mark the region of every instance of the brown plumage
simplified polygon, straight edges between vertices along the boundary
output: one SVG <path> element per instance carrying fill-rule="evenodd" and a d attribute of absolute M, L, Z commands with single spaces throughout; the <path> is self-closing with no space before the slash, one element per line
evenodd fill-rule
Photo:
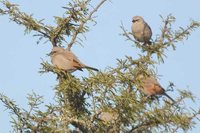
<path fill-rule="evenodd" d="M 141 89 L 144 94 L 148 96 L 163 95 L 164 95 L 170 99 L 174 104 L 175 102 L 165 91 L 165 90 L 153 76 L 145 77 L 141 75 L 140 74 L 138 79 L 141 81 Z"/>
<path fill-rule="evenodd" d="M 109 112 L 102 112 L 98 115 L 98 119 L 99 119 L 105 122 L 111 122 L 117 119 L 118 115 L 116 113 L 112 112 L 113 113 Z"/>
<path fill-rule="evenodd" d="M 65 48 L 57 47 L 53 47 L 53 48 L 50 54 L 51 54 L 51 61 L 54 66 L 59 68 L 60 69 L 67 71 L 74 70 L 78 70 L 82 71 L 83 68 L 92 69 L 90 70 L 98 71 L 98 69 L 88 66 L 84 64 L 78 59 L 74 53 L 68 50 L 63 49 Z"/>

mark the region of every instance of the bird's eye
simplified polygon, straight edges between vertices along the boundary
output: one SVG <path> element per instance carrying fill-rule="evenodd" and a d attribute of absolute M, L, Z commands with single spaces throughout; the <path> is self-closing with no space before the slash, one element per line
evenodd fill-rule
<path fill-rule="evenodd" d="M 52 55 L 56 53 L 56 51 L 52 51 L 48 54 L 51 55 Z"/>
<path fill-rule="evenodd" d="M 132 20 L 132 22 L 136 22 L 140 20 L 139 19 L 136 19 Z"/>

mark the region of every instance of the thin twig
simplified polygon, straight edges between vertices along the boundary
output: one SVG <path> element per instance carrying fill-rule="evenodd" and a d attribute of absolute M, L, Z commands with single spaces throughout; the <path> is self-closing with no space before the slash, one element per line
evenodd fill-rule
<path fill-rule="evenodd" d="M 185 37 L 183 36 L 187 34 L 189 33 L 190 33 L 190 32 L 194 27 L 195 26 L 191 25 L 185 29 L 171 40 L 168 42 L 166 43 L 173 43 L 174 42 L 181 37 Z"/>
<path fill-rule="evenodd" d="M 160 43 L 161 45 L 163 43 L 165 36 L 165 34 L 167 31 L 168 26 L 169 22 L 169 15 L 166 20 L 164 22 L 164 26 L 161 34 Z"/>
<path fill-rule="evenodd" d="M 131 129 L 128 133 L 132 133 L 140 131 L 143 129 L 147 128 L 148 127 L 152 127 L 150 126 L 154 124 L 154 122 L 152 121 L 148 121 L 150 122 L 146 122 L 136 126 Z"/>
<path fill-rule="evenodd" d="M 127 37 L 127 40 L 129 40 L 135 43 L 138 43 L 136 41 L 129 36 L 129 34 L 124 27 L 123 23 L 121 21 L 121 26 L 120 27 L 123 31 L 123 35 Z"/>
<path fill-rule="evenodd" d="M 79 34 L 79 31 L 83 28 L 85 23 L 89 20 L 90 20 L 93 14 L 99 9 L 101 5 L 104 5 L 102 4 L 108 0 L 103 0 L 95 7 L 97 8 L 92 9 L 94 10 L 90 12 L 90 13 L 85 20 L 81 22 L 80 26 L 78 28 L 74 33 L 70 42 L 68 45 L 67 49 L 70 50 L 73 44 L 74 44 L 78 34 Z"/>

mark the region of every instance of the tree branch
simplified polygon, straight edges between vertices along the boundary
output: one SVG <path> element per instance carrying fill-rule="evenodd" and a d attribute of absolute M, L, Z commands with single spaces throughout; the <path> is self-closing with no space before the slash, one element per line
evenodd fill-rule
<path fill-rule="evenodd" d="M 88 15 L 84 21 L 81 21 L 81 23 L 76 31 L 74 31 L 74 35 L 73 33 L 72 38 L 69 44 L 68 45 L 67 49 L 70 50 L 73 44 L 74 44 L 78 34 L 79 34 L 81 29 L 83 28 L 85 23 L 87 23 L 87 21 L 91 19 L 93 14 L 99 9 L 101 5 L 104 5 L 102 4 L 108 0 L 103 0 L 92 10 L 94 11 L 91 11 L 89 15 Z"/>
<path fill-rule="evenodd" d="M 32 15 L 29 15 L 25 13 L 20 11 L 16 4 L 13 4 L 7 1 L 0 1 L 7 9 L 7 10 L 0 9 L 1 14 L 8 15 L 10 16 L 10 19 L 20 25 L 22 25 L 26 27 L 26 31 L 30 32 L 32 30 L 39 32 L 42 36 L 47 38 L 50 39 L 50 31 L 47 26 L 42 23 L 42 20 L 34 20 L 36 19 L 32 18 Z"/>
<path fill-rule="evenodd" d="M 169 23 L 170 17 L 171 16 L 167 16 L 166 20 L 164 20 L 161 15 L 162 20 L 163 19 L 164 25 L 161 33 L 160 44 L 162 44 L 164 40 L 165 36 L 166 33 L 168 29 L 168 25 L 170 22 Z"/>

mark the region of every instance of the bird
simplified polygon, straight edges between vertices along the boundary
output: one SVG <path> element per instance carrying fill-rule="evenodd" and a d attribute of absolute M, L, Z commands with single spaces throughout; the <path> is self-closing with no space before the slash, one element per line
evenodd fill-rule
<path fill-rule="evenodd" d="M 105 122 L 111 122 L 117 119 L 118 115 L 116 113 L 112 112 L 113 113 L 109 112 L 102 112 L 98 115 L 98 119 L 99 119 Z"/>
<path fill-rule="evenodd" d="M 151 44 L 151 41 L 150 40 L 152 36 L 152 31 L 150 27 L 144 20 L 141 16 L 134 16 L 132 19 L 132 25 L 131 27 L 132 33 L 135 39 L 140 42 L 143 42 L 144 46 L 146 44 Z"/>
<path fill-rule="evenodd" d="M 143 89 L 141 89 L 143 93 L 149 97 L 155 96 L 158 95 L 164 95 L 170 99 L 174 104 L 175 102 L 175 100 L 168 95 L 165 90 L 153 76 L 144 77 L 143 75 L 139 75 L 138 77 L 139 81 L 140 79 L 141 85 L 140 87 Z"/>
<path fill-rule="evenodd" d="M 83 68 L 90 69 L 95 71 L 99 71 L 98 69 L 88 66 L 82 63 L 75 54 L 71 51 L 65 49 L 61 47 L 55 46 L 52 49 L 51 54 L 50 52 L 51 60 L 51 61 L 53 65 L 54 66 L 65 71 L 73 71 L 77 70 L 84 71 L 82 70 Z"/>

